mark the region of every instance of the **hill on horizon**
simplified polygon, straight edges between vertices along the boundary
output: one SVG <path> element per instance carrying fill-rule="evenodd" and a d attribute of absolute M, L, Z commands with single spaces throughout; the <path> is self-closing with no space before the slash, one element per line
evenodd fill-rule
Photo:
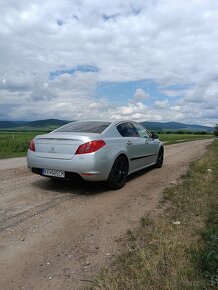
<path fill-rule="evenodd" d="M 61 120 L 55 119 L 46 119 L 44 120 L 40 120 L 28 122 L 26 125 L 30 127 L 37 128 L 43 128 L 58 127 L 62 126 L 72 121 Z"/>
<path fill-rule="evenodd" d="M 214 128 L 212 127 L 199 125 L 193 124 L 187 124 L 176 122 L 151 122 L 143 121 L 145 122 L 141 122 L 148 130 L 161 131 L 176 131 L 180 130 L 189 131 L 198 131 L 213 132 Z"/>
<path fill-rule="evenodd" d="M 56 119 L 43 119 L 45 120 L 27 121 L 0 121 L 0 129 L 13 130 L 13 129 L 18 130 L 23 130 L 46 129 L 44 130 L 54 129 L 73 121 L 62 120 Z M 154 122 L 144 121 L 139 123 L 143 124 L 148 130 L 153 131 L 163 132 L 170 131 L 176 131 L 180 130 L 189 131 L 203 131 L 211 133 L 214 129 L 213 127 L 191 124 L 187 124 L 176 122 Z"/>
<path fill-rule="evenodd" d="M 64 125 L 72 121 L 70 121 L 55 119 L 43 119 L 45 120 L 27 121 L 0 121 L 0 129 L 14 129 L 19 130 L 17 129 L 24 130 L 45 129 L 54 129 Z"/>

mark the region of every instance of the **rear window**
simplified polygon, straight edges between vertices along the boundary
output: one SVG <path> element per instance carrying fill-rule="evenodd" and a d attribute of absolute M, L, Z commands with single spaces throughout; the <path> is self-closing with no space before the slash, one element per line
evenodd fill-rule
<path fill-rule="evenodd" d="M 86 121 L 82 122 L 76 122 L 70 123 L 54 131 L 57 132 L 76 132 L 93 133 L 101 133 L 112 123 L 108 122 L 94 121 L 87 122 L 89 121 Z"/>

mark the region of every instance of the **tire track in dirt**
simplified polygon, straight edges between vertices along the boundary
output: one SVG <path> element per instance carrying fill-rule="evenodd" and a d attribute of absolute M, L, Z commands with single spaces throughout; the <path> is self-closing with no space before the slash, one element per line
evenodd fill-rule
<path fill-rule="evenodd" d="M 0 187 L 4 193 L 0 193 L 0 199 L 1 209 L 0 214 L 2 231 L 0 235 L 0 289 L 4 290 L 29 289 L 82 289 L 95 277 L 101 266 L 109 265 L 114 254 L 119 251 L 121 244 L 117 242 L 129 228 L 134 228 L 142 216 L 149 213 L 158 214 L 163 189 L 186 172 L 189 163 L 203 154 L 212 140 L 204 140 L 165 146 L 166 155 L 164 165 L 161 169 L 148 169 L 130 176 L 125 187 L 117 191 L 108 191 L 102 183 L 55 182 L 41 177 L 32 175 L 24 168 L 17 169 L 16 175 L 12 174 L 13 170 L 0 171 Z M 18 211 L 22 215 L 22 219 L 15 215 Z"/>

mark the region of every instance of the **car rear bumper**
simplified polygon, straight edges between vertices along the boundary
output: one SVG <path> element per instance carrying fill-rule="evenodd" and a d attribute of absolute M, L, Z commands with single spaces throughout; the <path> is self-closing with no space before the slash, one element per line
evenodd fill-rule
<path fill-rule="evenodd" d="M 85 156 L 75 155 L 72 159 L 68 160 L 51 158 L 46 158 L 36 157 L 34 152 L 29 150 L 27 157 L 27 165 L 30 170 L 34 173 L 42 175 L 42 169 L 48 169 L 61 170 L 65 171 L 65 179 L 69 179 L 73 178 L 78 175 L 87 181 L 98 181 L 107 180 L 109 174 L 111 169 L 112 163 L 108 160 L 98 160 L 94 154 L 88 154 Z"/>

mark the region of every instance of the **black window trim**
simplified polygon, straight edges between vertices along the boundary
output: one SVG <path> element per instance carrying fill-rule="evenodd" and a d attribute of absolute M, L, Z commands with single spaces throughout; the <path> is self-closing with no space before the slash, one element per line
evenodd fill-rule
<path fill-rule="evenodd" d="M 143 127 L 147 133 L 148 135 L 149 140 L 150 138 L 151 140 L 151 135 L 150 131 L 146 130 L 148 129 L 146 128 L 141 124 L 133 121 L 132 123 L 133 123 L 132 125 L 134 126 L 135 130 L 137 130 L 134 125 L 134 122 L 135 123 Z M 138 132 L 137 132 L 140 138 L 146 138 L 148 137 L 141 137 Z"/>
<path fill-rule="evenodd" d="M 136 138 L 140 137 L 138 132 L 131 121 L 123 121 L 119 123 L 116 125 L 116 128 L 121 137 L 126 138 Z M 122 136 L 120 133 L 118 129 L 118 126 L 122 124 L 126 124 L 124 123 L 129 123 L 132 127 L 137 136 Z"/>

